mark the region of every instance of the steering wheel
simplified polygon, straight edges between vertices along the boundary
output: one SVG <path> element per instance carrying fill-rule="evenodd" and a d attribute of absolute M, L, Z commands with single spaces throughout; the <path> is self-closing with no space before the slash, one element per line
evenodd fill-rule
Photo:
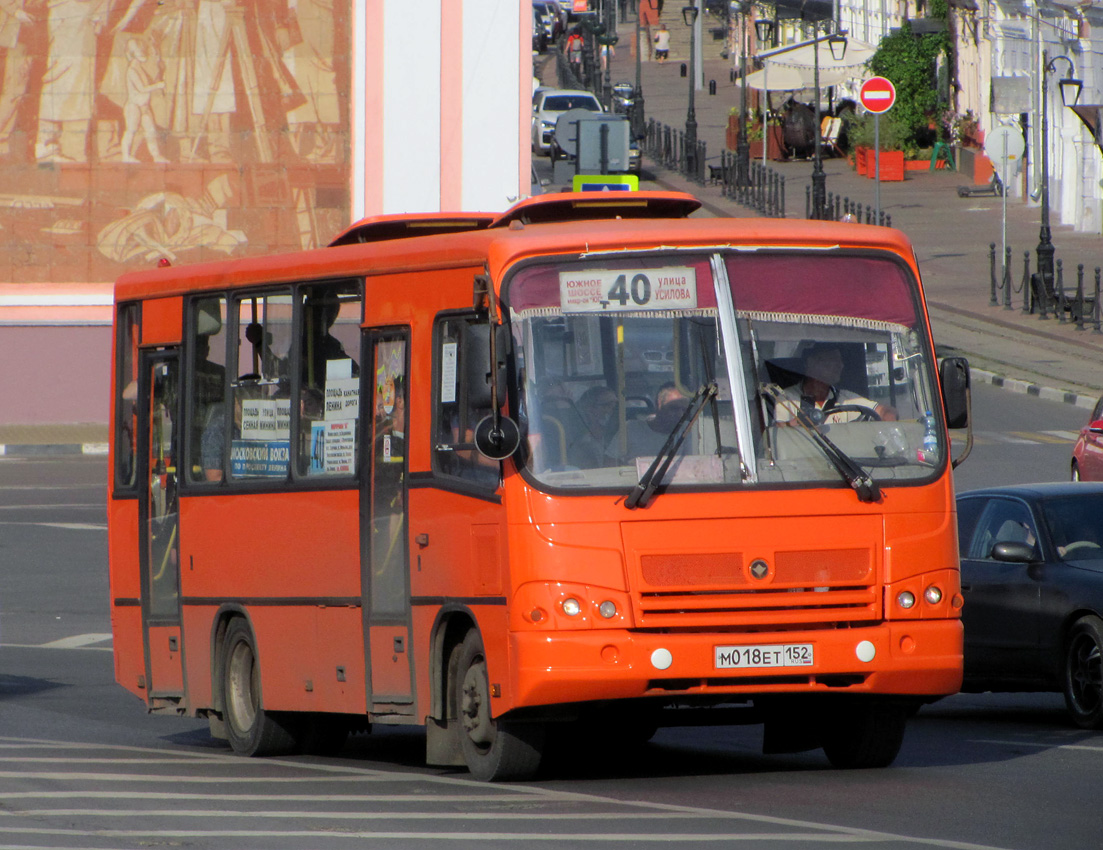
<path fill-rule="evenodd" d="M 835 413 L 844 412 L 855 412 L 860 414 L 857 420 L 853 420 L 859 422 L 881 421 L 883 419 L 874 408 L 865 405 L 853 403 L 846 403 L 848 404 L 837 405 L 824 412 L 825 420 Z"/>
<path fill-rule="evenodd" d="M 1067 556 L 1071 552 L 1077 551 L 1083 549 L 1097 549 L 1101 548 L 1098 544 L 1092 541 L 1083 540 L 1079 541 L 1074 541 L 1063 548 L 1063 555 Z"/>

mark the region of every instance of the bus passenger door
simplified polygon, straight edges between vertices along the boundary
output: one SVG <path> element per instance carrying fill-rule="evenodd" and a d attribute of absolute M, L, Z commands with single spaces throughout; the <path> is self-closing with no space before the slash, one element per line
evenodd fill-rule
<path fill-rule="evenodd" d="M 179 392 L 180 374 L 178 351 L 161 351 L 142 354 L 140 377 L 138 437 L 139 479 L 141 596 L 145 648 L 146 686 L 150 709 L 182 710 L 181 701 L 184 695 L 179 574 L 179 542 L 178 481 L 180 454 Z"/>
<path fill-rule="evenodd" d="M 406 418 L 408 395 L 408 333 L 404 330 L 378 330 L 365 332 L 363 362 L 369 363 L 367 397 L 371 399 L 371 409 L 361 412 L 363 448 L 361 560 L 363 603 L 368 651 L 368 704 L 372 713 L 413 716 L 415 709 L 412 691 L 412 655 L 410 643 L 410 595 L 408 569 L 408 548 Z"/>

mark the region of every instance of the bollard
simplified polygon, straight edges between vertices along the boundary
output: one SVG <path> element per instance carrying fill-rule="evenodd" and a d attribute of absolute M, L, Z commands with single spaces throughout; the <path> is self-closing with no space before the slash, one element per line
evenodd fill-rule
<path fill-rule="evenodd" d="M 806 185 L 806 213 L 805 218 L 811 218 L 811 187 Z"/>
<path fill-rule="evenodd" d="M 1077 293 L 1076 300 L 1076 330 L 1081 331 L 1085 330 L 1083 318 L 1084 298 L 1084 264 L 1080 263 L 1078 267 Z"/>
<path fill-rule="evenodd" d="M 1057 309 L 1059 310 L 1059 323 L 1065 324 L 1067 320 L 1066 315 L 1066 302 L 1063 283 L 1063 260 L 1057 259 L 1056 264 Z"/>
<path fill-rule="evenodd" d="M 1005 251 L 1005 256 L 1003 270 L 1002 282 L 1004 290 L 1004 307 L 1007 311 L 1012 309 L 1011 298 L 1011 277 L 1010 266 L 1012 249 L 1008 246 Z"/>
<path fill-rule="evenodd" d="M 1095 280 L 1093 306 L 1093 334 L 1099 334 L 1103 333 L 1103 328 L 1101 328 L 1101 307 L 1100 303 L 1101 277 L 1101 267 L 1095 267 Z"/>
<path fill-rule="evenodd" d="M 1030 262 L 1030 251 L 1024 251 L 1024 271 L 1022 284 L 1023 300 L 1022 312 L 1025 314 L 1033 312 L 1033 299 L 1034 293 L 1031 285 Z"/>
<path fill-rule="evenodd" d="M 999 302 L 997 294 L 996 256 L 996 246 L 993 241 L 990 245 L 990 299 L 989 306 L 998 306 Z"/>
<path fill-rule="evenodd" d="M 717 91 L 717 85 L 715 79 L 709 80 L 709 95 L 716 95 Z"/>
<path fill-rule="evenodd" d="M 686 78 L 688 73 L 687 64 L 685 63 L 681 63 L 680 68 L 680 75 L 682 78 Z"/>

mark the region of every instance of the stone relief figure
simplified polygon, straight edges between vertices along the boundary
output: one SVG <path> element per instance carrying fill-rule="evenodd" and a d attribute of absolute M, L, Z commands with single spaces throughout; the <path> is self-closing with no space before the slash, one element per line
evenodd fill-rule
<path fill-rule="evenodd" d="M 167 159 L 161 155 L 151 105 L 151 95 L 154 91 L 163 90 L 165 86 L 164 79 L 152 80 L 144 65 L 147 60 L 147 54 L 141 39 L 132 38 L 127 41 L 127 56 L 129 60 L 126 81 L 127 98 L 124 107 L 125 128 L 121 143 L 122 161 L 127 162 L 139 162 L 134 151 L 137 134 L 140 129 L 151 157 L 155 163 L 168 163 Z"/>
<path fill-rule="evenodd" d="M 87 162 L 87 143 L 89 126 L 93 116 L 96 92 L 92 82 L 95 78 L 96 36 L 104 24 L 108 9 L 108 0 L 47 0 L 47 59 L 39 100 L 38 123 L 35 157 L 39 162 Z"/>
<path fill-rule="evenodd" d="M 291 0 L 290 9 L 294 14 L 299 38 L 284 54 L 285 63 L 294 77 L 305 99 L 302 105 L 288 112 L 287 118 L 295 151 L 310 162 L 333 163 L 337 158 L 337 141 L 340 118 L 334 62 L 335 50 L 335 33 L 333 0 Z"/>
<path fill-rule="evenodd" d="M 3 82 L 0 88 L 0 158 L 5 158 L 14 153 L 12 146 L 12 135 L 15 130 L 18 115 L 30 91 L 31 75 L 35 57 L 41 54 L 45 40 L 46 6 L 45 0 L 0 0 L 0 65 Z"/>
<path fill-rule="evenodd" d="M 232 194 L 229 177 L 224 174 L 211 181 L 201 198 L 187 198 L 175 192 L 158 192 L 143 198 L 131 213 L 103 228 L 97 238 L 97 248 L 107 258 L 123 263 L 138 259 L 153 262 L 163 257 L 175 262 L 180 252 L 206 247 L 229 255 L 248 240 L 242 231 L 228 229 L 226 206 Z"/>

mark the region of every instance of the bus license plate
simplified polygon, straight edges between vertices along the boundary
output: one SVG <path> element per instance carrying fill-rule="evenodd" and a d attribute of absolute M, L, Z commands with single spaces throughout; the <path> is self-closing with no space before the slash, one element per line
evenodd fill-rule
<path fill-rule="evenodd" d="M 719 669 L 739 669 L 812 666 L 814 661 L 813 644 L 785 644 L 778 645 L 722 646 L 715 647 L 715 666 Z"/>

